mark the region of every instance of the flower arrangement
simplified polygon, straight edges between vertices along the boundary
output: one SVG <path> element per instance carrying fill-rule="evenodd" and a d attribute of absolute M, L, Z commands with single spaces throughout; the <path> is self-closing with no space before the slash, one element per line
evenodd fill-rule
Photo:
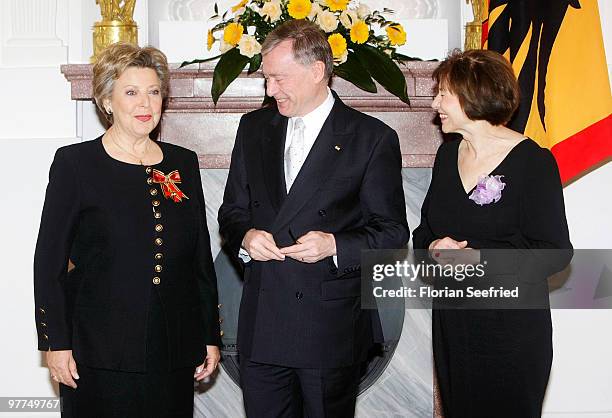
<path fill-rule="evenodd" d="M 210 20 L 222 20 L 209 30 L 207 36 L 207 47 L 209 51 L 218 41 L 221 54 L 211 58 L 184 62 L 181 66 L 218 59 L 215 67 L 211 92 L 215 104 L 226 89 L 248 65 L 248 74 L 258 71 L 262 62 L 261 45 L 270 32 L 285 21 L 293 19 L 307 19 L 316 23 L 327 35 L 334 59 L 334 74 L 348 81 L 365 91 L 373 93 L 377 91 L 375 80 L 387 90 L 405 103 L 409 103 L 405 79 L 397 64 L 414 59 L 396 52 L 396 48 L 406 43 L 406 32 L 400 24 L 388 20 L 383 16 L 394 12 L 385 8 L 382 12 L 372 11 L 367 5 L 355 0 L 282 0 L 242 0 L 220 17 L 217 5 L 213 6 L 215 14 Z M 375 28 L 380 28 L 379 34 L 375 33 Z"/>
<path fill-rule="evenodd" d="M 505 183 L 501 181 L 502 175 L 492 175 L 480 177 L 476 186 L 476 187 L 470 195 L 469 199 L 474 201 L 477 204 L 481 206 L 487 204 L 498 202 L 502 196 L 502 191 L 505 187 Z"/>

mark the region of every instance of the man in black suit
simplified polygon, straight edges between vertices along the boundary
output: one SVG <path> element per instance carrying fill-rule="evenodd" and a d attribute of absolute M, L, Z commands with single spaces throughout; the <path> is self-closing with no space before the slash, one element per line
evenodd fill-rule
<path fill-rule="evenodd" d="M 401 157 L 397 133 L 382 122 L 346 106 L 327 86 L 333 72 L 333 57 L 325 35 L 317 26 L 304 20 L 292 20 L 278 27 L 268 36 L 262 47 L 263 63 L 267 94 L 276 99 L 276 107 L 266 108 L 244 115 L 239 125 L 223 202 L 219 212 L 220 231 L 229 249 L 244 265 L 244 283 L 238 327 L 241 379 L 246 413 L 250 417 L 289 417 L 302 414 L 293 410 L 298 392 L 308 417 L 353 417 L 361 366 L 374 341 L 383 339 L 377 312 L 360 308 L 360 251 L 367 249 L 404 248 L 409 238 L 401 176 Z"/>

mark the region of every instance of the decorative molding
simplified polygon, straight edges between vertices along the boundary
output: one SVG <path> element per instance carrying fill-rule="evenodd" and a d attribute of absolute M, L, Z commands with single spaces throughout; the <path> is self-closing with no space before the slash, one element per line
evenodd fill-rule
<path fill-rule="evenodd" d="M 171 70 L 170 91 L 161 125 L 161 138 L 166 141 L 180 144 L 197 151 L 202 168 L 227 168 L 238 123 L 242 114 L 260 108 L 264 94 L 264 81 L 261 71 L 248 76 L 245 71 L 231 84 L 215 106 L 211 98 L 210 92 L 215 62 L 210 62 L 179 69 L 175 64 Z M 443 141 L 439 128 L 434 124 L 435 114 L 430 106 L 433 98 L 433 83 L 431 75 L 438 63 L 414 61 L 403 67 L 403 72 L 406 78 L 411 107 L 405 104 L 378 85 L 378 94 L 366 93 L 344 80 L 337 78 L 332 79 L 332 87 L 347 105 L 381 119 L 398 132 L 404 167 L 432 167 L 438 146 Z M 92 100 L 92 77 L 90 64 L 64 65 L 60 69 L 71 85 L 71 97 L 76 100 Z M 214 126 L 215 130 L 202 128 Z"/>
<path fill-rule="evenodd" d="M 58 0 L 10 0 L 4 4 L 2 12 L 3 18 L 2 64 L 9 67 L 22 66 L 45 66 L 56 65 L 67 62 L 67 48 L 57 35 L 58 13 Z"/>

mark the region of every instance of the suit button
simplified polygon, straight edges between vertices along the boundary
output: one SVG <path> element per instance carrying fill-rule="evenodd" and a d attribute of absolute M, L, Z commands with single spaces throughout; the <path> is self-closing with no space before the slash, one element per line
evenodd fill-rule
<path fill-rule="evenodd" d="M 152 172 L 152 168 L 151 167 L 147 167 L 145 170 L 146 173 L 149 174 Z"/>
<path fill-rule="evenodd" d="M 296 299 L 298 299 L 299 300 L 303 298 L 303 293 L 299 291 L 298 292 L 297 291 L 295 295 Z"/>
<path fill-rule="evenodd" d="M 253 207 L 258 208 L 260 205 L 260 203 L 256 200 L 254 201 L 253 202 Z"/>
<path fill-rule="evenodd" d="M 162 271 L 162 266 L 160 265 L 156 265 L 154 268 L 155 272 L 159 272 L 158 273 Z"/>
<path fill-rule="evenodd" d="M 157 232 L 161 232 L 163 229 L 163 225 L 159 224 L 158 223 L 155 227 L 155 231 Z"/>
<path fill-rule="evenodd" d="M 318 211 L 319 216 L 324 217 L 326 216 L 326 211 L 322 209 Z"/>
<path fill-rule="evenodd" d="M 157 238 L 155 239 L 155 243 L 157 246 L 161 246 L 163 244 L 163 240 L 161 238 Z"/>
<path fill-rule="evenodd" d="M 222 330 L 220 330 L 220 336 L 222 337 L 224 335 L 224 331 Z"/>
<path fill-rule="evenodd" d="M 158 192 L 157 189 L 152 189 L 154 188 L 150 189 L 150 194 L 153 196 L 157 195 Z"/>
<path fill-rule="evenodd" d="M 42 322 L 40 323 L 41 327 L 47 327 L 47 324 L 44 322 Z"/>
<path fill-rule="evenodd" d="M 39 310 L 41 314 L 45 314 L 46 313 L 45 309 L 41 308 L 39 308 Z"/>
<path fill-rule="evenodd" d="M 162 280 L 158 277 L 154 277 L 152 281 L 154 283 L 152 284 L 159 285 L 161 281 Z"/>
<path fill-rule="evenodd" d="M 163 258 L 163 254 L 161 253 L 156 253 L 155 255 L 155 259 L 157 260 L 161 260 Z"/>
<path fill-rule="evenodd" d="M 148 179 L 147 177 L 147 184 L 151 185 L 153 184 L 153 180 L 150 176 Z"/>
<path fill-rule="evenodd" d="M 160 201 L 158 200 L 154 200 L 153 199 L 152 204 L 154 207 L 158 207 L 160 205 Z"/>
<path fill-rule="evenodd" d="M 47 334 L 43 334 L 43 338 L 46 340 L 48 340 L 48 335 Z"/>
<path fill-rule="evenodd" d="M 154 212 L 154 218 L 156 219 L 160 219 L 162 215 L 161 216 L 161 212 L 156 212 L 158 211 Z"/>

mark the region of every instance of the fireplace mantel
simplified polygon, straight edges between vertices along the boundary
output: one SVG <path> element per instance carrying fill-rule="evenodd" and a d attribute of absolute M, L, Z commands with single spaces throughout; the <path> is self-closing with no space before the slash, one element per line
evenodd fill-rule
<path fill-rule="evenodd" d="M 185 146 L 197 152 L 202 168 L 228 168 L 235 135 L 241 114 L 261 107 L 264 91 L 264 80 L 260 71 L 250 75 L 244 72 L 231 84 L 215 106 L 210 93 L 215 62 L 211 62 L 182 68 L 175 64 L 171 65 L 170 80 L 170 91 L 162 121 L 160 135 L 162 140 Z M 404 167 L 431 167 L 438 147 L 442 140 L 440 130 L 434 122 L 435 114 L 430 107 L 432 101 L 434 85 L 430 75 L 439 63 L 414 61 L 407 64 L 402 70 L 406 78 L 411 106 L 407 106 L 377 84 L 378 94 L 371 94 L 363 91 L 344 80 L 334 77 L 331 86 L 347 105 L 381 119 L 395 129 L 399 135 Z M 71 84 L 71 97 L 75 100 L 92 100 L 92 66 L 87 64 L 61 65 L 61 71 Z"/>

